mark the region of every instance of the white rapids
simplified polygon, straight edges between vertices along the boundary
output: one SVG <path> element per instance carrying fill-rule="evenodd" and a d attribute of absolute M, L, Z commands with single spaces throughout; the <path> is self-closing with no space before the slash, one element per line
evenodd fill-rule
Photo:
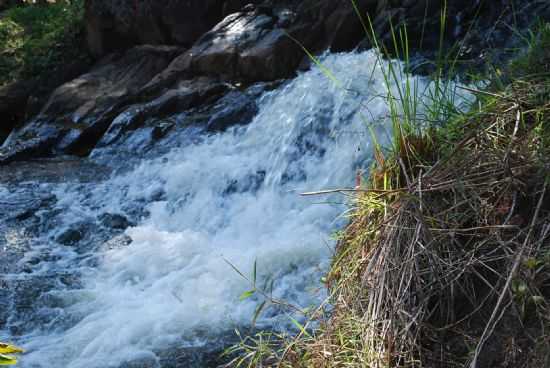
<path fill-rule="evenodd" d="M 326 197 L 303 197 L 300 192 L 354 186 L 356 171 L 367 167 L 372 148 L 369 122 L 382 143 L 387 143 L 391 132 L 384 79 L 376 52 L 330 54 L 322 58 L 323 65 L 339 79 L 337 85 L 318 68 L 303 73 L 275 90 L 264 93 L 259 102 L 259 112 L 249 125 L 234 127 L 225 132 L 202 137 L 194 143 L 173 149 L 163 156 L 145 160 L 130 171 L 89 187 L 68 183 L 51 188 L 59 200 L 57 206 L 64 211 L 62 228 L 85 218 L 95 219 L 101 212 L 124 213 L 134 203 L 146 203 L 147 215 L 125 233 L 133 240 L 129 246 L 104 247 L 94 256 L 98 263 L 92 266 L 78 265 L 78 257 L 73 251 L 52 241 L 52 233 L 46 236 L 61 256 L 55 267 L 81 267 L 82 289 L 50 291 L 64 301 L 63 314 L 74 323 L 52 331 L 38 330 L 18 340 L 30 351 L 22 358 L 21 367 L 63 367 L 72 368 L 117 367 L 124 362 L 153 355 L 153 351 L 177 344 L 198 345 L 207 343 L 208 339 L 237 327 L 249 325 L 260 298 L 253 297 L 239 302 L 239 296 L 251 287 L 227 262 L 249 276 L 256 261 L 259 280 L 274 278 L 274 296 L 303 307 L 318 304 L 326 295 L 319 280 L 327 268 L 333 245 L 331 234 L 345 222 L 346 198 L 337 195 Z M 289 319 L 285 310 L 268 310 L 258 322 L 260 327 L 285 328 Z M 421 91 L 430 89 L 430 82 L 420 77 L 410 77 Z"/>

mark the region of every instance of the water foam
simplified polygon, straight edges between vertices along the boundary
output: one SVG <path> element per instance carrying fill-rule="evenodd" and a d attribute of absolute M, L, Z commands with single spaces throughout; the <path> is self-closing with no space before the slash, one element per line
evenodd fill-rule
<path fill-rule="evenodd" d="M 152 351 L 173 344 L 200 344 L 228 329 L 249 324 L 258 300 L 253 298 L 240 302 L 239 295 L 251 287 L 227 264 L 226 259 L 248 276 L 256 260 L 260 277 L 272 276 L 275 280 L 274 295 L 303 307 L 317 303 L 325 296 L 319 280 L 329 261 L 332 244 L 330 233 L 338 228 L 338 216 L 346 209 L 342 197 L 319 198 L 301 197 L 299 192 L 353 185 L 356 170 L 363 167 L 372 149 L 365 117 L 381 119 L 384 124 L 373 126 L 383 141 L 388 132 L 388 106 L 382 95 L 386 90 L 375 52 L 370 52 L 328 55 L 322 61 L 340 81 L 341 87 L 337 86 L 318 69 L 308 71 L 261 98 L 259 113 L 249 125 L 206 137 L 194 144 L 175 149 L 161 157 L 144 161 L 129 173 L 115 176 L 96 187 L 85 189 L 71 185 L 60 186 L 56 191 L 67 222 L 105 212 L 126 212 L 135 203 L 144 203 L 148 214 L 138 225 L 125 231 L 134 241 L 128 246 L 105 250 L 99 254 L 99 266 L 82 269 L 84 289 L 76 291 L 58 291 L 68 304 L 64 312 L 79 321 L 66 330 L 39 332 L 27 337 L 25 343 L 31 351 L 23 361 L 22 367 L 48 367 L 54 365 L 72 368 L 116 366 L 125 361 L 152 355 Z M 283 326 L 288 319 L 285 314 L 271 311 L 258 322 L 264 326 Z M 414 78 L 422 90 L 428 86 L 427 82 Z"/>

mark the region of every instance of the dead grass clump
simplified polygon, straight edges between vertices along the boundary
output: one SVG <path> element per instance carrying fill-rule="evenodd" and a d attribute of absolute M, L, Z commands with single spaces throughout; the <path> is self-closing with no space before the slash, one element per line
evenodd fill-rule
<path fill-rule="evenodd" d="M 482 93 L 479 111 L 472 111 L 465 121 L 450 125 L 443 134 L 430 133 L 422 137 L 401 137 L 401 150 L 395 157 L 386 159 L 378 153 L 368 189 L 357 196 L 355 213 L 339 245 L 328 280 L 332 291 L 334 309 L 316 338 L 294 343 L 293 352 L 295 366 L 324 367 L 550 367 L 549 303 L 550 299 L 550 176 L 550 83 L 541 81 L 521 82 L 517 81 L 500 94 Z M 448 136 L 461 137 L 446 142 Z"/>

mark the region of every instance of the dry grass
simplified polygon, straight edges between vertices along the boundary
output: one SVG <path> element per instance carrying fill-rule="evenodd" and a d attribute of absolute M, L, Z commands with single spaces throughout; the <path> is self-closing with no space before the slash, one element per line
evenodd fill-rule
<path fill-rule="evenodd" d="M 368 189 L 357 195 L 355 212 L 338 248 L 329 277 L 334 309 L 316 338 L 297 341 L 285 359 L 288 366 L 334 367 L 550 367 L 550 337 L 547 333 L 550 295 L 550 194 L 547 188 L 550 171 L 550 84 L 544 81 L 517 82 L 495 96 L 481 95 L 480 109 L 447 128 L 444 135 L 430 132 L 421 137 L 415 136 L 401 137 L 401 150 L 387 160 L 378 152 Z M 443 136 L 462 138 L 444 141 Z"/>
<path fill-rule="evenodd" d="M 550 146 L 550 53 L 550 24 L 545 24 L 530 38 L 528 50 L 507 68 L 503 79 L 497 76 L 487 91 L 472 91 L 479 96 L 470 113 L 457 115 L 441 129 L 400 129 L 414 124 L 394 113 L 394 135 L 391 155 L 375 151 L 375 163 L 370 171 L 368 183 L 358 190 L 344 190 L 343 194 L 354 194 L 349 224 L 341 235 L 327 280 L 330 298 L 310 317 L 321 326 L 314 332 L 302 328 L 296 336 L 290 337 L 267 332 L 247 339 L 229 352 L 239 354 L 230 366 L 265 367 L 347 368 L 351 367 L 502 368 L 533 368 L 550 367 Z"/>

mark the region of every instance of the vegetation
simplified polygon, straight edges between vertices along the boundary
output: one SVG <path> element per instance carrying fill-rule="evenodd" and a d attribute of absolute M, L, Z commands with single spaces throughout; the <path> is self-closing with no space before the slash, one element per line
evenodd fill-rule
<path fill-rule="evenodd" d="M 15 365 L 17 362 L 17 358 L 13 356 L 13 354 L 17 354 L 25 352 L 24 351 L 24 350 L 18 347 L 13 345 L 0 342 L 0 366 L 4 365 Z"/>
<path fill-rule="evenodd" d="M 62 67 L 70 62 L 76 62 L 88 58 L 83 39 L 83 0 L 64 0 L 53 3 L 20 5 L 13 7 L 0 14 L 0 87 L 14 81 L 42 76 Z"/>
<path fill-rule="evenodd" d="M 403 78 L 391 65 L 386 72 L 394 135 L 392 148 L 377 147 L 368 179 L 354 192 L 353 209 L 349 224 L 341 235 L 327 280 L 332 308 L 325 312 L 321 307 L 309 317 L 321 326 L 314 332 L 308 330 L 308 324 L 299 327 L 297 335 L 292 337 L 268 332 L 246 337 L 228 352 L 240 354 L 230 363 L 236 366 L 261 367 L 550 367 L 550 321 L 548 313 L 550 302 L 550 51 L 550 24 L 542 24 L 527 40 L 527 51 L 503 71 L 496 69 L 485 89 L 465 88 L 477 98 L 466 112 L 455 109 L 444 93 L 450 85 L 437 76 L 429 104 L 420 109 L 416 85 L 405 82 L 396 94 L 391 92 L 390 84 Z"/>

